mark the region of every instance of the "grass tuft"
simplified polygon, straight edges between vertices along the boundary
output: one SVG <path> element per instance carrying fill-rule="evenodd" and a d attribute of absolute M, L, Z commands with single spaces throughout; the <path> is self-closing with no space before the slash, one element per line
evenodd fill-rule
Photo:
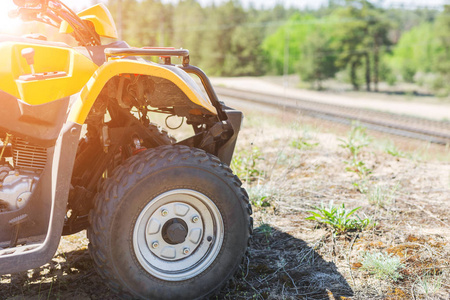
<path fill-rule="evenodd" d="M 380 279 L 390 279 L 396 281 L 402 278 L 402 276 L 399 272 L 400 269 L 403 268 L 403 265 L 398 257 L 388 254 L 380 252 L 366 252 L 363 256 L 362 269 L 367 271 L 375 276 Z"/>
<path fill-rule="evenodd" d="M 438 292 L 442 287 L 442 277 L 438 276 L 434 276 L 427 274 L 423 275 L 425 276 L 419 277 L 415 283 L 418 293 L 425 295 L 427 297 L 429 297 Z"/>
<path fill-rule="evenodd" d="M 368 201 L 370 204 L 380 208 L 384 208 L 391 204 L 395 199 L 395 193 L 396 193 L 398 189 L 398 185 L 391 187 L 377 185 L 368 189 L 366 196 L 367 196 Z"/>

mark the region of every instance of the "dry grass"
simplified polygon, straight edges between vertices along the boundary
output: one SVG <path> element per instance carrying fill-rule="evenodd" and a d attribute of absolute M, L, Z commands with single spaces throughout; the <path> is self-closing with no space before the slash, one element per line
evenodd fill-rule
<path fill-rule="evenodd" d="M 338 138 L 344 137 L 348 128 L 342 131 L 337 126 L 332 130 L 319 126 L 313 121 L 283 112 L 281 118 L 265 115 L 248 115 L 238 145 L 238 153 L 252 153 L 256 147 L 259 157 L 246 171 L 257 171 L 245 184 L 252 191 L 256 206 L 254 207 L 255 231 L 249 257 L 244 263 L 238 274 L 218 295 L 217 299 L 336 299 L 348 297 L 355 299 L 450 299 L 450 220 L 450 163 L 424 160 L 424 155 L 394 156 L 387 153 L 375 139 L 360 155 L 360 159 L 372 170 L 363 183 L 376 195 L 362 194 L 353 184 L 361 180 L 356 174 L 345 170 L 348 153 L 340 147 Z M 87 242 L 83 234 L 64 238 L 58 253 L 49 265 L 27 273 L 1 277 L 0 299 L 13 299 L 114 299 L 108 289 L 102 286 L 100 278 L 93 272 L 92 263 L 85 249 Z M 372 218 L 378 225 L 368 230 L 335 235 L 327 228 L 313 221 L 305 220 L 311 207 L 331 202 L 351 208 L 361 207 L 357 214 Z M 363 267 L 364 253 L 382 252 L 386 256 L 400 260 L 398 271 L 401 276 L 394 280 L 388 276 L 379 276 Z M 448 150 L 438 150 L 439 155 L 448 161 Z M 408 145 L 399 145 L 402 151 L 408 154 Z M 257 200 L 262 198 L 267 205 L 259 205 Z"/>
<path fill-rule="evenodd" d="M 357 299 L 446 299 L 450 297 L 449 245 L 450 227 L 448 212 L 450 207 L 450 164 L 433 160 L 426 162 L 427 152 L 408 151 L 410 144 L 395 145 L 403 150 L 403 156 L 389 154 L 379 137 L 361 152 L 361 159 L 373 171 L 363 180 L 368 192 L 362 194 L 353 184 L 361 182 L 361 178 L 353 172 L 346 172 L 348 153 L 339 146 L 338 138 L 344 136 L 346 132 L 313 127 L 307 119 L 298 119 L 284 112 L 283 120 L 266 116 L 248 116 L 246 127 L 238 144 L 239 150 L 244 152 L 256 147 L 261 151 L 261 158 L 254 167 L 266 176 L 262 179 L 245 183 L 248 187 L 269 185 L 277 187 L 277 194 L 271 200 L 271 206 L 255 208 L 256 229 L 249 262 L 240 279 L 235 281 L 220 296 L 231 299 L 331 299 L 341 297 L 350 297 Z M 332 201 L 350 208 L 361 207 L 358 213 L 374 219 L 378 225 L 370 230 L 337 236 L 315 222 L 305 220 L 311 207 Z M 385 252 L 385 260 L 380 262 L 380 267 L 389 270 L 389 256 L 400 261 L 398 271 L 400 276 L 394 280 L 363 268 L 364 253 Z M 449 159 L 448 148 L 434 149 L 445 162 Z M 291 140 L 302 141 L 306 140 L 309 145 L 319 143 L 313 147 L 295 147 Z M 392 150 L 392 142 L 387 143 Z M 429 145 L 418 145 L 425 148 Z"/>

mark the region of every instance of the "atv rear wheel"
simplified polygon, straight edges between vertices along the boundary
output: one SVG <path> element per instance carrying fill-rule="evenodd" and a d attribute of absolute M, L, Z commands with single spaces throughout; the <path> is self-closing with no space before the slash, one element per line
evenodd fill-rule
<path fill-rule="evenodd" d="M 97 197 L 95 208 L 91 215 L 91 226 L 89 232 L 91 254 L 101 275 L 112 289 L 134 298 L 149 299 L 191 299 L 204 298 L 218 290 L 236 271 L 245 253 L 252 228 L 251 207 L 248 202 L 248 197 L 238 178 L 232 174 L 230 169 L 217 158 L 200 150 L 182 146 L 161 146 L 141 153 L 129 159 L 115 170 L 111 178 L 107 179 Z"/>

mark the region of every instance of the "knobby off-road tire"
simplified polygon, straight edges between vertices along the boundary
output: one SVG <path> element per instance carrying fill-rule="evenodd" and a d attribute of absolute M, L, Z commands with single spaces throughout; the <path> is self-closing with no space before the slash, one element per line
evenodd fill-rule
<path fill-rule="evenodd" d="M 160 143 L 163 143 L 168 145 L 176 143 L 176 139 L 168 133 L 168 131 L 162 127 L 155 123 L 150 122 L 150 123 L 147 128 L 152 135 L 155 136 Z M 148 147 L 152 146 L 151 144 L 145 146 L 149 146 Z M 144 144 L 146 144 L 145 141 Z"/>
<path fill-rule="evenodd" d="M 245 254 L 252 229 L 251 210 L 247 194 L 241 186 L 240 180 L 218 158 L 203 151 L 183 146 L 168 145 L 150 149 L 130 158 L 115 170 L 111 178 L 105 181 L 100 192 L 97 196 L 95 207 L 90 216 L 91 226 L 88 231 L 90 242 L 90 251 L 98 272 L 109 286 L 124 297 L 147 299 L 202 299 L 217 292 L 237 270 Z"/>

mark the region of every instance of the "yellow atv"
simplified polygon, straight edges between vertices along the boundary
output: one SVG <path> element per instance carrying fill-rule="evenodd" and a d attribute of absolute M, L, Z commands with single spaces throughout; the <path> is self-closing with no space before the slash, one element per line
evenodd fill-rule
<path fill-rule="evenodd" d="M 18 9 L 13 13 L 25 20 L 36 20 L 58 27 L 60 32 L 70 34 L 78 41 L 79 47 L 71 47 L 64 43 L 48 41 L 42 34 L 19 37 L 0 35 L 0 137 L 3 141 L 0 151 L 0 274 L 8 274 L 36 268 L 50 261 L 57 249 L 61 236 L 87 229 L 90 242 L 89 249 L 98 271 L 108 286 L 123 297 L 147 299 L 187 299 L 204 298 L 213 294 L 235 273 L 245 254 L 252 229 L 251 209 L 246 192 L 228 166 L 232 157 L 243 114 L 219 101 L 206 75 L 199 68 L 189 65 L 189 50 L 166 48 L 134 48 L 122 41 L 101 45 L 102 37 L 117 38 L 116 29 L 110 13 L 102 3 L 76 14 L 59 0 L 13 0 Z M 152 122 L 158 114 L 184 118 L 193 133 L 178 142 Z M 143 57 L 161 57 L 161 63 L 146 61 Z M 204 92 L 190 76 L 195 75 L 201 80 Z M 172 57 L 181 57 L 181 65 L 172 64 Z"/>

